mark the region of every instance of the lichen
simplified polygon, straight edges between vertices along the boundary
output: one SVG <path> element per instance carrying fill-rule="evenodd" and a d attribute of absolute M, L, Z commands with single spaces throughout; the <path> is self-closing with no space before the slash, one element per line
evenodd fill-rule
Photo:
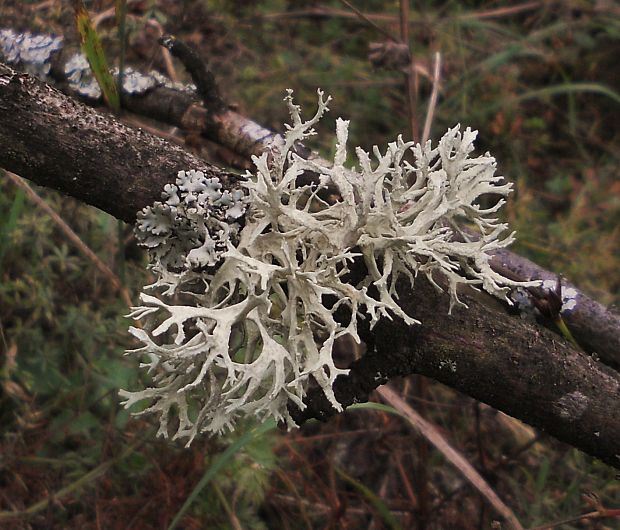
<path fill-rule="evenodd" d="M 552 404 L 553 407 L 556 411 L 561 419 L 573 422 L 579 419 L 588 408 L 590 399 L 578 390 L 565 394 L 558 400 Z"/>
<path fill-rule="evenodd" d="M 93 100 L 99 100 L 103 95 L 86 57 L 83 53 L 76 53 L 69 58 L 64 66 L 64 74 L 71 90 L 84 97 Z M 131 95 L 142 95 L 157 87 L 164 86 L 172 86 L 169 80 L 157 71 L 151 71 L 146 74 L 137 71 L 130 67 L 126 67 L 123 73 L 123 93 Z M 117 78 L 119 74 L 119 69 L 115 67 L 111 71 L 112 76 Z"/>
<path fill-rule="evenodd" d="M 62 36 L 36 35 L 29 32 L 19 33 L 9 29 L 4 29 L 0 31 L 0 54 L 8 64 L 20 65 L 29 73 L 41 79 L 46 80 L 51 68 L 50 59 L 53 53 L 61 49 L 63 44 Z"/>
<path fill-rule="evenodd" d="M 576 289 L 572 287 L 565 287 L 560 284 L 560 293 L 562 305 L 560 311 L 561 314 L 566 314 L 574 310 L 577 304 L 577 295 L 578 293 Z M 545 291 L 553 293 L 557 290 L 557 280 L 546 280 L 541 283 L 541 288 Z"/>
<path fill-rule="evenodd" d="M 153 386 L 137 392 L 122 391 L 126 406 L 145 400 L 149 405 L 142 413 L 159 413 L 161 435 L 192 440 L 198 433 L 233 429 L 239 416 L 273 417 L 294 426 L 286 406 L 291 402 L 303 409 L 306 390 L 313 379 L 336 410 L 343 410 L 332 389 L 335 379 L 349 370 L 336 367 L 332 354 L 333 344 L 347 334 L 359 343 L 358 320 L 367 318 L 371 327 L 381 318 L 399 318 L 409 325 L 418 323 L 399 306 L 395 285 L 401 276 L 413 285 L 416 276 L 423 273 L 435 286 L 446 285 L 452 305 L 459 304 L 458 287 L 464 285 L 480 288 L 509 302 L 508 289 L 519 284 L 491 270 L 488 253 L 512 243 L 513 234 L 501 237 L 507 226 L 495 217 L 505 199 L 483 208 L 479 199 L 488 194 L 507 196 L 512 186 L 495 174 L 495 159 L 488 154 L 471 158 L 477 132 L 457 126 L 447 131 L 436 147 L 396 139 L 383 152 L 374 147 L 374 159 L 359 147 L 355 151 L 359 167 L 346 167 L 348 122 L 337 119 L 334 163 L 299 157 L 292 147 L 316 133 L 313 128 L 327 110 L 329 101 L 319 90 L 318 111 L 306 122 L 289 94 L 286 99 L 293 122 L 268 151 L 253 159 L 257 171 L 247 175 L 242 191 L 224 192 L 219 182 L 196 171 L 180 172 L 175 185 L 167 185 L 161 202 L 141 212 L 137 225 L 138 240 L 151 251 L 151 268 L 158 278 L 129 316 L 144 321 L 144 327 L 129 330 L 144 345 L 128 353 L 141 357 L 153 380 Z M 354 260 L 363 260 L 368 273 L 359 283 L 350 283 L 349 266 Z M 478 228 L 480 236 L 472 239 L 458 227 L 464 219 Z M 313 183 L 299 178 L 308 172 L 318 175 Z"/>
<path fill-rule="evenodd" d="M 81 53 L 76 53 L 69 58 L 64 66 L 64 73 L 70 88 L 82 96 L 94 100 L 98 100 L 102 95 L 101 90 L 85 55 Z"/>
<path fill-rule="evenodd" d="M 27 72 L 44 81 L 49 81 L 52 55 L 63 48 L 63 37 L 25 32 L 21 33 L 10 29 L 1 29 L 0 34 L 0 55 L 7 63 L 21 66 Z M 64 74 L 70 89 L 84 98 L 95 101 L 101 99 L 102 93 L 97 81 L 93 74 L 87 59 L 83 53 L 79 52 L 72 55 L 66 62 L 63 68 Z M 123 92 L 130 95 L 143 95 L 155 88 L 163 86 L 172 89 L 188 93 L 193 93 L 197 90 L 194 84 L 185 84 L 171 81 L 166 77 L 154 70 L 147 73 L 142 73 L 130 67 L 126 67 L 123 74 Z M 119 69 L 115 67 L 110 71 L 114 78 L 119 75 Z"/>
<path fill-rule="evenodd" d="M 515 307 L 519 310 L 519 314 L 522 319 L 533 322 L 541 316 L 541 305 L 536 303 L 537 298 L 544 297 L 554 300 L 557 305 L 558 315 L 553 316 L 567 316 L 577 307 L 578 301 L 578 291 L 573 287 L 564 287 L 558 279 L 548 279 L 528 283 L 535 284 L 539 291 L 538 293 L 533 293 L 521 286 L 514 289 L 510 292 L 509 296 Z"/>

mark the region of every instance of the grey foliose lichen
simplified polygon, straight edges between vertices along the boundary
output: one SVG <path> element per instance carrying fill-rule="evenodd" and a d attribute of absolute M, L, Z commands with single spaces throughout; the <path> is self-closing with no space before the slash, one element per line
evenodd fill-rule
<path fill-rule="evenodd" d="M 343 410 L 332 389 L 335 379 L 349 371 L 335 366 L 332 349 L 336 340 L 348 334 L 359 343 L 357 328 L 359 318 L 368 318 L 372 327 L 382 317 L 403 319 L 408 325 L 418 323 L 401 309 L 396 296 L 396 281 L 402 276 L 413 285 L 416 275 L 423 274 L 439 289 L 438 280 L 447 287 L 452 304 L 462 304 L 456 291 L 459 285 L 478 287 L 507 301 L 508 290 L 519 284 L 491 270 L 488 253 L 512 243 L 513 235 L 501 237 L 507 226 L 495 217 L 505 200 L 484 209 L 477 201 L 485 194 L 507 195 L 512 187 L 495 174 L 495 159 L 488 154 L 471 158 L 476 132 L 457 126 L 447 131 L 436 147 L 395 140 L 383 152 L 374 147 L 374 160 L 362 149 L 356 148 L 358 168 L 346 168 L 348 121 L 336 121 L 336 148 L 333 164 L 300 158 L 293 150 L 295 143 L 315 134 L 313 128 L 328 108 L 328 101 L 319 90 L 318 111 L 309 121 L 302 121 L 300 108 L 287 96 L 292 122 L 283 138 L 276 140 L 270 151 L 254 159 L 256 169 L 244 184 L 248 197 L 228 195 L 199 173 L 180 173 L 176 185 L 165 189 L 165 201 L 143 211 L 137 225 L 138 238 L 151 250 L 153 270 L 158 280 L 150 287 L 157 296 L 142 294 L 142 306 L 133 309 L 131 316 L 144 322 L 144 327 L 129 330 L 144 346 L 129 353 L 140 356 L 153 378 L 153 386 L 138 392 L 122 391 L 126 406 L 145 400 L 149 405 L 142 413 L 159 413 L 159 434 L 192 440 L 198 433 L 233 429 L 238 418 L 250 414 L 261 420 L 271 417 L 295 425 L 286 408 L 290 401 L 303 409 L 306 390 L 313 379 L 336 409 Z M 369 274 L 357 284 L 348 283 L 349 264 L 357 257 L 363 260 Z M 463 219 L 478 227 L 480 238 L 472 241 L 458 226 Z M 317 183 L 303 183 L 298 177 L 309 171 L 319 176 Z M 234 225 L 248 203 L 245 224 L 239 232 Z"/>
<path fill-rule="evenodd" d="M 527 321 L 534 322 L 539 315 L 540 317 L 540 312 L 536 308 L 532 300 L 531 296 L 525 288 L 521 287 L 517 287 L 510 292 L 510 298 L 513 304 L 518 311 L 521 319 Z"/>
<path fill-rule="evenodd" d="M 61 50 L 63 46 L 63 37 L 59 36 L 40 34 L 33 34 L 29 32 L 20 33 L 10 29 L 1 29 L 0 34 L 0 55 L 7 63 L 21 66 L 25 71 L 39 78 L 44 81 L 48 81 L 51 65 L 51 58 L 53 53 Z M 102 92 L 93 74 L 87 59 L 83 53 L 79 52 L 72 55 L 66 62 L 63 69 L 65 77 L 71 90 L 83 97 L 96 101 L 102 97 Z M 179 91 L 194 93 L 196 89 L 195 85 L 173 82 L 158 72 L 153 70 L 145 74 L 127 66 L 123 74 L 123 89 L 126 94 L 133 95 L 142 95 L 155 88 L 163 86 Z M 115 67 L 110 71 L 115 78 L 119 75 L 119 70 Z"/>
<path fill-rule="evenodd" d="M 136 235 L 139 243 L 150 250 L 151 260 L 151 268 L 161 277 L 152 287 L 167 286 L 166 294 L 173 294 L 181 284 L 193 281 L 196 276 L 194 271 L 215 266 L 220 262 L 230 243 L 238 242 L 240 226 L 237 221 L 245 213 L 247 194 L 241 189 L 232 191 L 223 190 L 221 182 L 216 178 L 207 178 L 202 171 L 189 171 L 179 171 L 175 184 L 166 185 L 162 194 L 163 202 L 158 202 L 140 212 L 137 219 Z M 167 284 L 173 277 L 177 279 Z"/>
<path fill-rule="evenodd" d="M 550 297 L 557 300 L 561 304 L 558 309 L 560 315 L 568 315 L 577 307 L 578 299 L 578 291 L 573 287 L 566 287 L 558 283 L 559 279 L 548 279 L 529 283 L 535 283 L 539 290 L 538 294 L 533 294 L 523 287 L 518 287 L 512 290 L 509 296 L 516 308 L 517 308 L 522 319 L 533 321 L 541 316 L 541 312 L 535 302 L 535 298 L 546 297 Z"/>
<path fill-rule="evenodd" d="M 102 97 L 102 93 L 97 81 L 92 71 L 85 55 L 81 53 L 76 53 L 64 64 L 64 74 L 71 90 L 88 99 L 97 100 Z M 142 95 L 155 88 L 161 86 L 167 86 L 170 82 L 163 75 L 155 71 L 144 74 L 129 67 L 124 70 L 123 77 L 123 92 L 130 95 Z M 118 68 L 114 68 L 111 72 L 114 77 L 118 76 L 119 72 Z"/>
<path fill-rule="evenodd" d="M 560 311 L 561 314 L 569 313 L 574 310 L 577 304 L 577 297 L 578 293 L 576 289 L 572 287 L 565 287 L 560 284 L 560 296 L 562 304 Z M 558 289 L 558 280 L 544 280 L 540 287 L 545 291 L 555 293 Z"/>
<path fill-rule="evenodd" d="M 21 65 L 25 71 L 43 80 L 47 78 L 51 68 L 50 59 L 52 54 L 62 48 L 63 44 L 63 37 L 50 35 L 35 35 L 29 32 L 20 33 L 10 29 L 0 30 L 0 54 L 8 64 Z"/>
<path fill-rule="evenodd" d="M 70 88 L 75 92 L 84 97 L 94 100 L 98 100 L 102 95 L 101 90 L 90 67 L 89 63 L 85 55 L 81 53 L 76 53 L 67 60 L 64 66 L 64 74 Z"/>

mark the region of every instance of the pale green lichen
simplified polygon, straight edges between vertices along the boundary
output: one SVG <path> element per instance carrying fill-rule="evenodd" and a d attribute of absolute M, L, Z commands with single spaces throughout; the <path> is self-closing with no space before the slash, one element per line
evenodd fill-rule
<path fill-rule="evenodd" d="M 160 414 L 160 435 L 191 440 L 199 433 L 232 429 L 240 416 L 271 417 L 295 425 L 286 408 L 290 401 L 304 409 L 303 399 L 312 378 L 337 410 L 343 410 L 332 389 L 336 377 L 349 371 L 335 367 L 332 351 L 335 340 L 349 334 L 358 342 L 357 323 L 360 318 L 369 318 L 371 327 L 382 317 L 403 319 L 408 325 L 417 323 L 399 307 L 395 287 L 401 275 L 413 284 L 416 275 L 423 274 L 435 285 L 441 276 L 454 305 L 460 303 L 456 290 L 461 283 L 480 288 L 505 300 L 509 287 L 517 284 L 491 270 L 488 252 L 510 245 L 514 236 L 499 237 L 508 227 L 494 218 L 504 199 L 485 209 L 477 202 L 485 194 L 507 195 L 512 187 L 495 174 L 496 162 L 489 154 L 470 158 L 477 132 L 456 127 L 447 131 L 436 147 L 395 140 L 383 153 L 374 147 L 374 159 L 360 147 L 355 150 L 359 168 L 346 168 L 348 121 L 336 121 L 336 149 L 333 164 L 300 158 L 294 151 L 294 144 L 314 134 L 313 127 L 327 110 L 328 101 L 319 90 L 318 111 L 309 121 L 302 121 L 300 109 L 287 95 L 292 123 L 269 151 L 254 159 L 256 170 L 243 185 L 248 194 L 222 192 L 218 182 L 198 172 L 180 172 L 176 185 L 166 187 L 164 201 L 144 210 L 137 224 L 138 239 L 151 250 L 152 266 L 158 280 L 150 287 L 156 296 L 145 294 L 130 316 L 144 321 L 144 329 L 129 329 L 144 345 L 131 353 L 141 357 L 153 378 L 153 387 L 137 392 L 121 391 L 127 407 L 144 399 L 150 404 L 142 413 L 154 412 Z M 348 265 L 356 258 L 363 259 L 369 274 L 356 286 L 347 282 Z M 456 224 L 463 219 L 477 226 L 481 237 L 473 241 Z M 300 183 L 300 177 L 306 170 L 320 176 L 314 183 Z M 248 205 L 243 228 L 236 222 Z M 412 152 L 413 163 L 406 161 L 406 153 Z"/>

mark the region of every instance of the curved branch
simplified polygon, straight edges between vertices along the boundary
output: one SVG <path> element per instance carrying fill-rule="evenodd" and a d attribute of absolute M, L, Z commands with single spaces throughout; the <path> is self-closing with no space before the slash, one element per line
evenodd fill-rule
<path fill-rule="evenodd" d="M 562 281 L 563 288 L 573 288 L 576 293 L 576 305 L 570 312 L 561 314 L 579 344 L 588 352 L 598 355 L 603 362 L 616 369 L 620 369 L 620 315 L 609 310 L 604 306 L 586 295 L 571 283 Z M 496 252 L 491 261 L 492 268 L 500 272 L 507 271 L 520 280 L 529 280 L 536 279 L 557 281 L 557 275 L 541 267 L 530 260 L 507 250 L 503 249 Z"/>
<path fill-rule="evenodd" d="M 413 291 L 405 281 L 398 285 L 399 300 L 404 310 L 423 324 L 409 327 L 398 319 L 381 319 L 369 335 L 361 337 L 367 342 L 369 351 L 352 365 L 349 376 L 338 378 L 334 386 L 336 398 L 344 405 L 366 401 L 370 392 L 391 378 L 415 373 L 430 377 L 545 431 L 557 438 L 601 459 L 610 465 L 620 468 L 620 374 L 589 356 L 578 351 L 562 338 L 543 327 L 523 321 L 516 315 L 511 315 L 487 296 L 468 289 L 458 295 L 470 308 L 456 307 L 449 316 L 449 299 L 444 293 L 440 293 L 420 276 Z M 303 422 L 310 418 L 325 419 L 336 413 L 319 389 L 313 389 L 306 398 L 307 409 L 294 411 L 295 421 Z"/>
<path fill-rule="evenodd" d="M 174 180 L 176 173 L 183 168 L 201 170 L 231 185 L 236 181 L 236 177 L 157 137 L 129 127 L 114 119 L 81 104 L 26 74 L 22 74 L 0 63 L 0 146 L 0 166 L 40 184 L 66 193 L 128 222 L 134 222 L 136 214 L 143 207 L 159 200 L 165 184 Z"/>
<path fill-rule="evenodd" d="M 143 92 L 123 95 L 123 106 L 133 112 L 196 132 L 230 149 L 243 157 L 260 154 L 277 134 L 264 128 L 248 118 L 230 109 L 224 104 L 218 91 L 213 85 L 212 76 L 194 53 L 185 62 L 192 70 L 199 71 L 198 86 L 203 85 L 204 107 L 197 96 L 186 91 L 172 89 L 165 86 L 157 86 Z M 602 361 L 616 369 L 620 369 L 620 315 L 612 312 L 580 291 L 575 285 L 567 284 L 577 292 L 575 309 L 561 316 L 580 346 L 586 351 L 597 355 Z M 526 259 L 507 250 L 496 252 L 491 264 L 493 268 L 504 275 L 522 281 L 535 279 L 555 280 L 557 276 Z M 51 67 L 51 75 L 67 89 L 65 65 L 75 55 L 69 48 L 61 47 L 42 60 Z M 310 152 L 299 152 L 300 156 L 308 156 Z M 175 41 L 168 41 L 173 46 Z M 186 50 L 181 46 L 184 55 Z M 19 34 L 13 36 L 18 39 Z"/>
<path fill-rule="evenodd" d="M 549 331 L 507 313 L 503 307 L 489 297 L 470 290 L 460 295 L 471 308 L 448 315 L 448 297 L 420 279 L 413 292 L 403 283 L 398 291 L 405 310 L 422 321 L 422 325 L 408 328 L 399 320 L 383 320 L 363 337 L 369 343 L 369 352 L 353 365 L 349 376 L 337 378 L 335 387 L 338 400 L 346 404 L 364 399 L 371 390 L 393 376 L 420 373 L 434 378 L 496 408 L 543 429 L 560 439 L 620 469 L 620 374 L 596 362 Z M 197 168 L 219 177 L 226 187 L 235 186 L 235 177 L 158 138 L 123 125 L 114 119 L 76 103 L 58 91 L 0 64 L 0 166 L 29 178 L 40 184 L 60 190 L 128 221 L 133 220 L 138 209 L 158 199 L 165 182 L 172 180 L 179 169 Z M 310 392 L 307 398 L 308 409 L 296 413 L 300 421 L 310 417 L 325 417 L 333 412 L 320 395 Z"/>

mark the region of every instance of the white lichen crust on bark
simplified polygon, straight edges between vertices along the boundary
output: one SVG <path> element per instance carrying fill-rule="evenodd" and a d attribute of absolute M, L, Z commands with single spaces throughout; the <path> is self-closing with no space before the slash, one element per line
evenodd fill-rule
<path fill-rule="evenodd" d="M 294 152 L 295 144 L 315 134 L 313 127 L 328 109 L 329 100 L 319 91 L 317 113 L 306 122 L 289 94 L 286 98 L 292 120 L 285 135 L 277 138 L 269 151 L 254 159 L 256 170 L 243 185 L 246 192 L 222 192 L 216 179 L 208 179 L 196 171 L 180 171 L 175 185 L 169 185 L 163 193 L 164 201 L 142 211 L 137 224 L 138 239 L 151 250 L 151 268 L 158 278 L 129 316 L 144 321 L 143 329 L 129 329 L 144 345 L 127 353 L 140 356 L 152 377 L 153 386 L 138 392 L 121 391 L 127 407 L 144 400 L 150 405 L 140 413 L 159 413 L 161 435 L 187 439 L 188 445 L 198 433 L 233 429 L 239 416 L 253 415 L 263 420 L 269 417 L 295 425 L 286 408 L 290 400 L 301 408 L 309 383 L 314 379 L 336 410 L 343 410 L 332 389 L 336 377 L 349 371 L 336 367 L 331 350 L 337 338 L 350 334 L 358 343 L 357 319 L 369 318 L 371 328 L 381 317 L 400 318 L 409 325 L 418 323 L 401 309 L 396 294 L 396 282 L 402 275 L 413 285 L 416 275 L 423 274 L 438 288 L 439 276 L 448 287 L 451 304 L 460 304 L 456 288 L 465 283 L 506 300 L 510 286 L 522 285 L 491 270 L 488 253 L 511 244 L 514 235 L 500 236 L 508 228 L 495 217 L 504 202 L 503 197 L 484 209 L 478 201 L 487 193 L 506 197 L 512 186 L 495 174 L 495 159 L 488 154 L 470 158 L 477 132 L 457 126 L 447 131 L 436 147 L 395 140 L 382 152 L 375 146 L 372 157 L 359 147 L 355 151 L 359 167 L 346 167 L 348 122 L 340 119 L 336 121 L 336 147 L 333 165 L 301 157 Z M 349 262 L 363 258 L 369 274 L 357 285 L 348 283 Z M 458 228 L 463 220 L 475 225 L 482 236 L 474 241 Z M 320 176 L 314 183 L 301 183 L 300 175 L 309 171 Z M 247 208 L 242 226 L 238 223 Z"/>

